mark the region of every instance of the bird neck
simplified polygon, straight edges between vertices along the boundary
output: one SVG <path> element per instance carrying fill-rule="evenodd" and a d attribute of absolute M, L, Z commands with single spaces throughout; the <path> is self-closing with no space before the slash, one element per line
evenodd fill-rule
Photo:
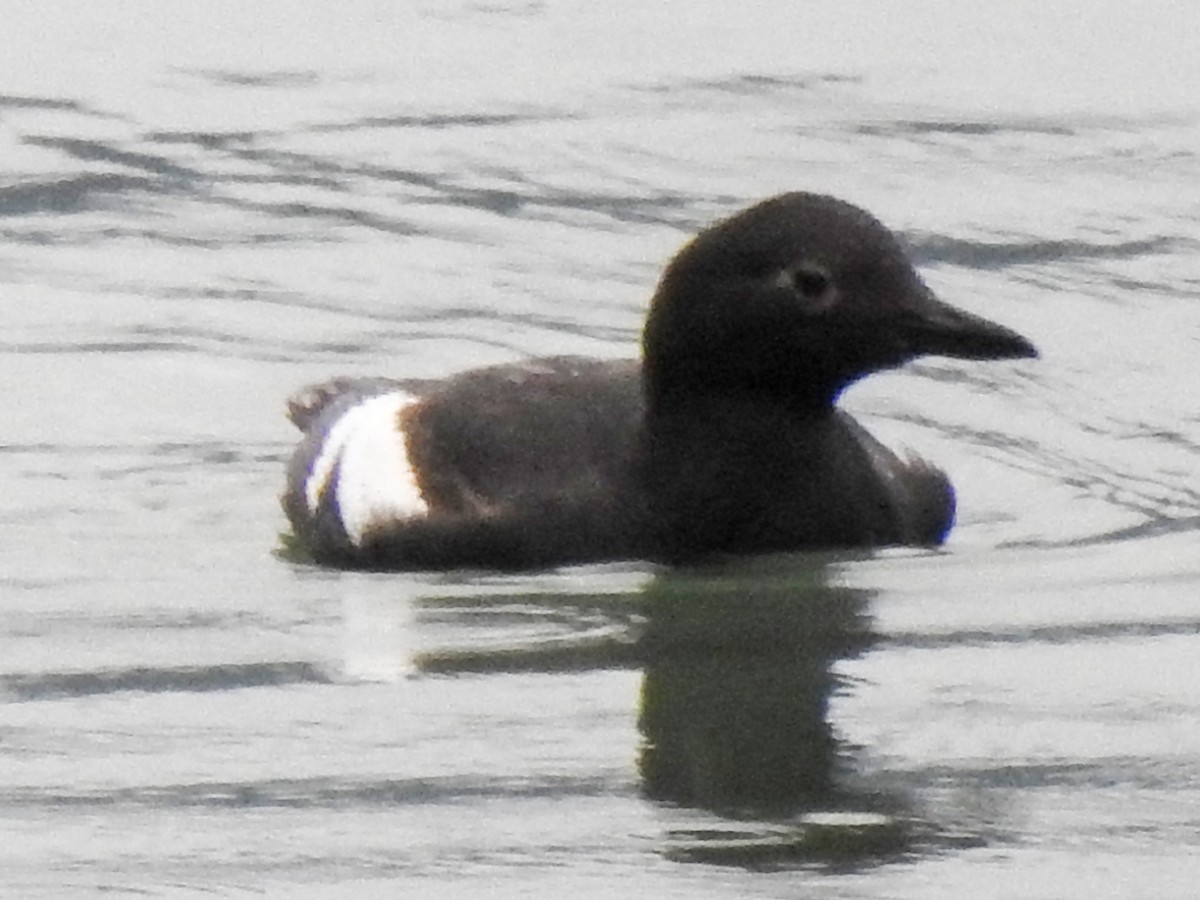
<path fill-rule="evenodd" d="M 666 420 L 683 417 L 735 417 L 770 411 L 775 415 L 795 419 L 817 419 L 833 414 L 836 400 L 846 385 L 792 368 L 785 373 L 723 367 L 718 363 L 679 364 L 666 366 L 648 357 L 644 361 L 642 386 L 648 420 Z"/>

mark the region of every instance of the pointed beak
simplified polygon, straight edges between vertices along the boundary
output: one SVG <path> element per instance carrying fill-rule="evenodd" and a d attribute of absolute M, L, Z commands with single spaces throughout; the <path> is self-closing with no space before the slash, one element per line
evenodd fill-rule
<path fill-rule="evenodd" d="M 929 292 L 923 297 L 918 305 L 909 308 L 901 329 L 909 351 L 915 356 L 936 355 L 965 359 L 988 360 L 1038 357 L 1038 351 L 1031 342 L 1013 330 L 945 303 Z"/>

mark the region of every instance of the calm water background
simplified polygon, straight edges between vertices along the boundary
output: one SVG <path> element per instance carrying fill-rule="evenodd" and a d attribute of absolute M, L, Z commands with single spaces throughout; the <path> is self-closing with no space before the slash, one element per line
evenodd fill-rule
<path fill-rule="evenodd" d="M 788 3 L 354 2 L 339 4 L 4 3 L 0 53 L 0 379 L 4 392 L 0 566 L 0 896 L 156 896 L 1003 897 L 1194 896 L 1200 877 L 1200 409 L 1200 53 L 1200 5 L 1180 3 Z M 876 432 L 944 464 L 960 487 L 961 521 L 944 552 L 778 558 L 674 574 L 635 564 L 521 575 L 376 576 L 318 571 L 277 558 L 282 468 L 294 438 L 281 413 L 289 391 L 332 374 L 427 376 L 541 352 L 630 355 L 659 267 L 690 233 L 721 215 L 784 188 L 827 191 L 868 207 L 907 238 L 930 283 L 947 299 L 1023 331 L 1044 351 L 1040 361 L 988 365 L 931 360 L 856 386 L 845 400 Z"/>

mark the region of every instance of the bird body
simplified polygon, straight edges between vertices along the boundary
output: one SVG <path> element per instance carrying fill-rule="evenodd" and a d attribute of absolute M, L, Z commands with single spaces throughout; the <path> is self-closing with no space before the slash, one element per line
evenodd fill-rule
<path fill-rule="evenodd" d="M 669 263 L 650 304 L 639 360 L 605 361 L 559 356 L 473 370 L 440 382 L 409 384 L 382 379 L 333 381 L 307 390 L 292 401 L 292 419 L 306 433 L 291 463 L 284 505 L 297 537 L 318 561 L 337 565 L 392 569 L 478 567 L 519 568 L 637 557 L 672 562 L 713 555 L 817 548 L 939 544 L 954 521 L 954 494 L 946 475 L 918 458 L 900 459 L 834 403 L 843 390 L 861 377 L 928 353 L 982 359 L 1036 356 L 1031 344 L 1013 331 L 940 302 L 915 272 L 893 234 L 865 211 L 825 195 L 793 193 L 766 200 L 700 233 Z"/>

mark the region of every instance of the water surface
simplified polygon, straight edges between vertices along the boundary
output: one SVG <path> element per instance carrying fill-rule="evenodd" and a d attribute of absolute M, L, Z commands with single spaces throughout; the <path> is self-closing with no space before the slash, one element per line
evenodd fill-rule
<path fill-rule="evenodd" d="M 1196 13 L 1182 6 L 811 3 L 626 8 L 559 2 L 399 5 L 361 1 L 336 7 L 220 3 L 167 11 L 149 3 L 40 4 L 9 10 L 0 56 L 0 196 L 4 502 L 0 570 L 0 877 L 5 896 L 411 896 L 998 897 L 1192 896 L 1200 868 L 1200 736 L 1196 692 L 1200 422 L 1189 386 L 1200 380 L 1200 249 Z M 827 191 L 867 207 L 905 237 L 930 284 L 946 299 L 1016 328 L 1039 344 L 1041 360 L 993 365 L 933 359 L 855 386 L 845 403 L 878 434 L 943 464 L 960 490 L 960 524 L 943 551 L 770 557 L 681 572 L 629 564 L 520 575 L 330 573 L 280 559 L 278 493 L 293 440 L 282 405 L 295 387 L 333 375 L 431 376 L 538 353 L 631 354 L 657 271 L 687 236 L 719 216 L 786 188 Z"/>

